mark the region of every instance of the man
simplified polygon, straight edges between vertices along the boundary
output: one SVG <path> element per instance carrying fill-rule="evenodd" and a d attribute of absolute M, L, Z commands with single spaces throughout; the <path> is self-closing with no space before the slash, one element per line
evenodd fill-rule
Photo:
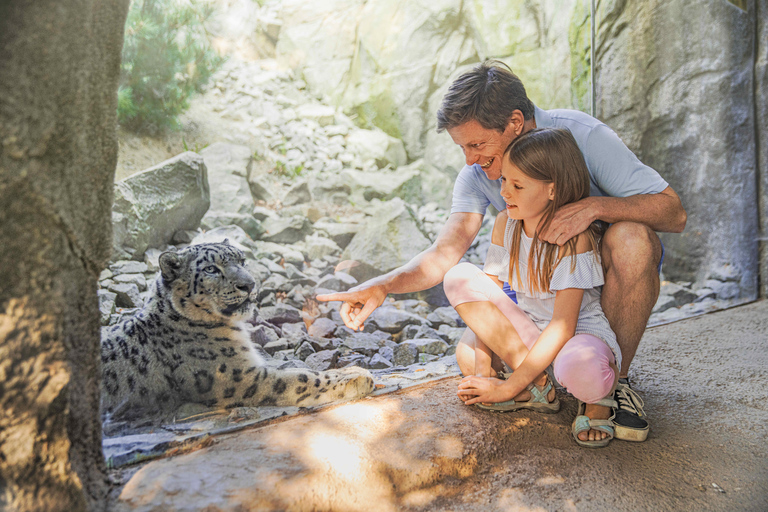
<path fill-rule="evenodd" d="M 527 96 L 522 82 L 501 62 L 489 61 L 460 76 L 450 87 L 438 112 L 438 131 L 447 130 L 452 139 L 464 151 L 466 163 L 455 182 L 451 215 L 432 246 L 401 267 L 357 286 L 346 292 L 318 296 L 319 301 L 344 300 L 340 313 L 346 325 L 353 329 L 361 329 L 364 321 L 384 300 L 389 293 L 406 293 L 427 289 L 440 283 L 448 270 L 458 263 L 478 233 L 488 204 L 500 211 L 504 209 L 499 182 L 503 152 L 513 139 L 537 127 L 562 127 L 572 132 L 586 161 L 591 176 L 591 197 L 565 206 L 558 211 L 548 230 L 540 235 L 543 240 L 560 245 L 582 232 L 596 219 L 610 224 L 602 243 L 602 261 L 605 272 L 605 283 L 602 293 L 602 307 L 617 337 L 622 353 L 623 362 L 615 398 L 619 404 L 614 421 L 617 439 L 641 441 L 646 438 L 649 427 L 639 400 L 629 386 L 627 373 L 660 290 L 659 272 L 664 250 L 655 231 L 682 232 L 688 218 L 678 196 L 656 171 L 641 163 L 610 128 L 587 114 L 569 110 L 545 111 L 534 106 Z M 456 350 L 459 365 L 465 376 L 474 373 L 474 333 L 466 330 Z"/>

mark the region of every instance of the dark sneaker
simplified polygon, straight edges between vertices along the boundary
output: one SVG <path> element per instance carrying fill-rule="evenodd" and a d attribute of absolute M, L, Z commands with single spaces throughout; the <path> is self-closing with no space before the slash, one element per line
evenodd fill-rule
<path fill-rule="evenodd" d="M 613 421 L 615 432 L 615 438 L 620 440 L 641 442 L 647 438 L 649 427 L 643 408 L 644 402 L 629 385 L 628 379 L 620 379 L 614 394 L 614 399 L 618 404 Z"/>

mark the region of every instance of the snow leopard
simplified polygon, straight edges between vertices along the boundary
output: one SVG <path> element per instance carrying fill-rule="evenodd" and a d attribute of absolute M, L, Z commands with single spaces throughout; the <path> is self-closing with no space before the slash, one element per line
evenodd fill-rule
<path fill-rule="evenodd" d="M 370 371 L 356 367 L 324 371 L 296 368 L 279 370 L 268 366 L 251 341 L 247 321 L 255 310 L 250 296 L 257 282 L 246 269 L 244 253 L 226 240 L 222 243 L 193 245 L 176 252 L 167 250 L 159 258 L 159 271 L 150 289 L 151 293 L 145 305 L 134 315 L 103 329 L 101 347 L 102 377 L 102 415 L 114 418 L 127 418 L 171 412 L 186 402 L 219 409 L 264 405 L 285 406 L 313 406 L 339 400 L 350 400 L 363 397 L 373 392 L 374 384 Z"/>

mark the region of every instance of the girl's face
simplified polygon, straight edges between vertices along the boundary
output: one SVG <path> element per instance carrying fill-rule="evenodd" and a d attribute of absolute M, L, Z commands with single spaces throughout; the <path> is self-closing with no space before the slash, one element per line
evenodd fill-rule
<path fill-rule="evenodd" d="M 506 209 L 509 217 L 523 221 L 527 236 L 530 236 L 535 229 L 550 203 L 554 198 L 554 184 L 550 182 L 539 181 L 525 175 L 521 170 L 504 158 L 502 166 L 502 175 L 501 194 L 507 205 Z"/>

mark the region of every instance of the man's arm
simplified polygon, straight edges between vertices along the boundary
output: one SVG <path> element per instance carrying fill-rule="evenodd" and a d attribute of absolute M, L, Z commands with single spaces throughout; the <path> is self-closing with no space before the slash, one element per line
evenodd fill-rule
<path fill-rule="evenodd" d="M 591 223 L 597 220 L 613 223 L 624 221 L 638 222 L 646 225 L 655 231 L 679 233 L 683 231 L 687 220 L 687 215 L 678 196 L 670 186 L 656 194 L 640 194 L 627 197 L 590 197 L 564 206 L 559 209 L 549 227 L 541 236 L 542 240 L 562 246 L 571 238 L 586 230 Z"/>
<path fill-rule="evenodd" d="M 388 273 L 365 282 L 345 292 L 322 295 L 318 295 L 317 299 L 323 301 L 345 301 L 339 312 L 346 326 L 355 330 L 360 329 L 367 318 L 384 300 L 389 293 L 407 293 L 427 289 L 440 283 L 448 270 L 458 262 L 468 249 L 481 227 L 483 216 L 477 213 L 452 213 L 443 227 L 436 240 L 429 248 L 416 256 L 406 264 Z"/>

